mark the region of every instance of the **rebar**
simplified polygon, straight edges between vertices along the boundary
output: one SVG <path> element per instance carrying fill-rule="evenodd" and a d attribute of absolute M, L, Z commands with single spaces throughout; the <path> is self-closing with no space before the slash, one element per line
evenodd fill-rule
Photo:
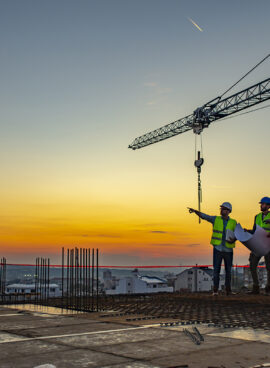
<path fill-rule="evenodd" d="M 92 270 L 91 285 L 92 283 L 91 288 L 91 299 L 92 303 L 91 304 L 91 309 L 93 312 L 94 308 L 94 249 L 92 249 Z"/>
<path fill-rule="evenodd" d="M 4 299 L 5 292 L 6 286 L 6 259 L 4 256 L 0 261 L 0 293 L 3 299 Z"/>
<path fill-rule="evenodd" d="M 270 330 L 270 300 L 269 296 L 263 295 L 253 295 L 240 294 L 228 297 L 222 296 L 214 299 L 206 293 L 187 294 L 173 293 L 164 293 L 160 294 L 151 294 L 145 295 L 141 294 L 119 295 L 112 295 L 99 298 L 99 309 L 105 311 L 114 311 L 113 315 L 134 315 L 135 319 L 146 317 L 148 319 L 159 318 L 179 321 L 184 324 L 205 323 L 226 328 L 231 327 L 250 327 Z M 113 316 L 110 312 L 109 317 Z"/>
<path fill-rule="evenodd" d="M 98 283 L 99 273 L 98 268 L 99 256 L 98 249 L 92 249 L 92 258 L 91 255 L 91 250 L 86 248 L 79 248 L 75 247 L 74 249 L 67 249 L 67 253 L 63 247 L 62 250 L 62 284 L 61 307 L 81 311 L 87 311 L 91 312 L 99 310 L 99 301 L 98 303 L 99 295 Z M 66 257 L 66 265 L 65 262 L 65 255 Z M 66 280 L 64 279 L 66 274 Z"/>
<path fill-rule="evenodd" d="M 50 297 L 50 259 L 47 258 L 37 257 L 35 261 L 34 278 L 34 291 L 29 294 L 31 295 L 25 293 L 25 292 L 20 295 L 20 297 L 16 298 L 16 294 L 13 298 L 17 302 L 24 302 L 29 301 L 33 302 L 37 304 L 43 304 L 47 302 Z"/>

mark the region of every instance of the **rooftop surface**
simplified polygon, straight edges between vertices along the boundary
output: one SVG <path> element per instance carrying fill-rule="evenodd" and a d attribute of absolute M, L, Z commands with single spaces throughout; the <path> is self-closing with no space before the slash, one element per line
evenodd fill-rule
<path fill-rule="evenodd" d="M 26 306 L 0 306 L 0 367 L 9 368 L 13 367 L 32 368 L 42 365 L 51 364 L 57 368 L 90 367 L 139 368 L 150 367 L 227 368 L 242 367 L 246 368 L 263 365 L 270 362 L 270 331 L 269 327 L 260 328 L 224 326 L 206 322 L 198 323 L 171 318 L 156 318 L 144 317 L 140 314 L 130 316 L 112 311 L 93 313 L 74 313 L 56 308 L 24 305 Z M 225 299 L 225 297 L 213 298 L 206 296 L 214 305 L 218 302 L 236 305 L 234 297 Z M 253 306 L 256 315 L 256 305 L 254 297 L 245 296 L 241 303 Z M 259 296 L 257 306 L 269 307 L 270 297 Z M 200 335 L 194 331 L 196 326 L 204 341 L 200 341 Z M 208 308 L 208 304 L 202 303 L 202 308 Z M 193 339 L 184 329 L 192 333 Z M 198 296 L 201 301 L 203 296 Z"/>

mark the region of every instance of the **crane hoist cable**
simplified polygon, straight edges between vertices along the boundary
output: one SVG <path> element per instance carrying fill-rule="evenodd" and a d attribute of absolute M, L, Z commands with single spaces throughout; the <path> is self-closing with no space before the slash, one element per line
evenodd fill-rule
<path fill-rule="evenodd" d="M 247 76 L 253 71 L 260 65 L 268 58 L 270 57 L 270 52 L 269 54 L 265 56 L 262 60 L 253 67 L 244 75 L 236 82 L 230 87 L 220 96 L 219 97 L 220 99 L 228 92 L 233 88 L 239 83 Z"/>
<path fill-rule="evenodd" d="M 198 179 L 198 211 L 201 211 L 202 195 L 202 188 L 200 175 L 201 173 L 201 168 L 204 162 L 203 153 L 202 133 L 198 134 L 195 134 L 195 156 L 194 165 L 197 169 Z M 239 116 L 244 115 L 260 110 L 265 109 L 270 107 L 270 105 L 267 105 L 260 108 L 258 108 L 242 113 L 239 114 L 235 116 L 230 116 L 226 118 L 220 119 L 220 121 L 235 118 Z M 201 219 L 199 216 L 199 223 L 201 223 Z M 199 143 L 197 137 L 199 137 L 200 138 Z"/>
<path fill-rule="evenodd" d="M 194 164 L 197 169 L 198 181 L 198 211 L 201 211 L 202 196 L 202 192 L 201 177 L 200 178 L 201 172 L 201 168 L 204 162 L 203 153 L 202 134 L 199 135 L 200 141 L 198 144 L 197 139 L 197 134 L 195 134 L 195 159 Z M 201 218 L 199 216 L 199 223 L 201 222 Z"/>
<path fill-rule="evenodd" d="M 194 164 L 197 169 L 198 181 L 198 209 L 199 213 L 201 211 L 202 195 L 201 175 L 201 168 L 204 162 L 202 146 L 202 129 L 197 127 L 194 129 L 195 137 L 195 159 Z M 270 57 L 270 52 L 269 54 L 265 56 L 262 60 L 253 67 L 244 75 L 236 82 L 230 87 L 220 96 L 219 96 L 217 100 L 220 101 L 223 96 L 232 89 L 246 77 L 260 65 L 269 57 Z M 201 147 L 199 151 L 197 141 L 197 136 L 201 137 L 200 138 L 200 145 Z M 247 112 L 241 114 L 246 114 L 253 111 L 247 111 L 249 112 Z M 201 222 L 201 218 L 199 216 L 199 223 Z"/>
<path fill-rule="evenodd" d="M 195 156 L 194 165 L 197 169 L 198 179 L 197 178 L 198 188 L 198 211 L 201 211 L 202 196 L 202 192 L 201 177 L 200 178 L 201 172 L 201 168 L 205 160 L 204 161 L 203 154 L 203 150 L 202 133 L 198 134 L 195 134 Z M 235 116 L 230 116 L 226 118 L 220 119 L 220 121 L 235 118 L 239 116 L 249 114 L 249 113 L 264 109 L 270 107 L 270 105 L 267 105 L 260 108 L 258 108 L 242 113 L 239 114 Z M 199 216 L 199 223 L 201 223 L 201 219 Z M 199 143 L 197 138 L 200 138 Z"/>

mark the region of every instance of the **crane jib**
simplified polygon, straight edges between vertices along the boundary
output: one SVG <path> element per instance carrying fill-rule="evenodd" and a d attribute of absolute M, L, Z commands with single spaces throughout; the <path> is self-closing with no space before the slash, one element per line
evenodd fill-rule
<path fill-rule="evenodd" d="M 193 114 L 190 115 L 136 138 L 128 147 L 134 150 L 156 143 L 193 129 L 194 133 L 198 134 L 212 122 L 228 116 L 266 101 L 270 98 L 270 78 L 268 78 L 226 98 L 221 99 L 217 98 L 208 102 L 200 108 L 196 109 Z"/>

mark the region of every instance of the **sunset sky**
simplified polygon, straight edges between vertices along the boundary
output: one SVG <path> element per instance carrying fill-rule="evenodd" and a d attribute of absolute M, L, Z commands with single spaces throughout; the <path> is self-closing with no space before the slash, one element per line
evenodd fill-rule
<path fill-rule="evenodd" d="M 205 222 L 199 224 L 196 216 L 189 214 L 186 207 L 197 207 L 197 175 L 194 166 L 194 134 L 189 132 L 136 151 L 128 150 L 128 145 L 138 136 L 192 113 L 198 107 L 221 94 L 265 56 L 269 53 L 270 15 L 270 0 L 251 1 L 179 0 L 0 0 L 0 58 L 1 62 L 0 115 L 1 132 L 0 137 L 1 196 L 0 217 L 0 257 L 5 256 L 9 262 L 33 262 L 36 256 L 50 257 L 53 263 L 59 261 L 61 247 L 99 247 L 101 254 L 101 263 L 116 265 L 171 265 L 212 262 L 212 249 L 209 242 L 213 226 Z M 262 110 L 221 122 L 213 123 L 203 134 L 203 147 L 205 163 L 202 168 L 203 212 L 213 215 L 219 214 L 219 205 L 224 201 L 230 201 L 234 207 L 231 216 L 245 227 L 252 227 L 255 214 L 259 212 L 259 200 L 270 193 L 269 147 L 270 131 L 269 117 L 270 109 Z M 270 58 L 233 90 L 231 94 L 269 77 Z M 248 252 L 242 244 L 237 243 L 235 263 L 247 263 Z"/>

